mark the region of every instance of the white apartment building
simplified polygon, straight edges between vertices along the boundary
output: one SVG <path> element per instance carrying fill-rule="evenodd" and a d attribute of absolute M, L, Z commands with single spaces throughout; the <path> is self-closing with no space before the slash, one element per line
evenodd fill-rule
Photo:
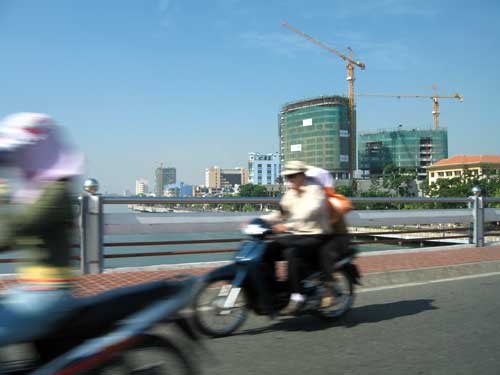
<path fill-rule="evenodd" d="M 278 152 L 265 154 L 250 151 L 248 160 L 249 182 L 258 185 L 269 185 L 276 184 L 280 173 L 280 157 Z"/>
<path fill-rule="evenodd" d="M 148 181 L 143 179 L 137 179 L 136 181 L 135 190 L 135 194 L 138 195 L 147 195 L 148 193 Z"/>

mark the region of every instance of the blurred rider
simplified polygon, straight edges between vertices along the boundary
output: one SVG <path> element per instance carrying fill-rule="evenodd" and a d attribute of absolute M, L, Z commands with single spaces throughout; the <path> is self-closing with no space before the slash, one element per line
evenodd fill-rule
<path fill-rule="evenodd" d="M 334 185 L 334 181 L 330 173 L 326 170 L 318 167 L 308 166 L 306 173 L 307 177 L 315 181 L 322 186 L 328 199 L 328 205 L 330 213 L 330 222 L 332 226 L 332 234 L 330 240 L 320 249 L 319 256 L 320 263 L 323 267 L 327 284 L 333 282 L 334 265 L 339 259 L 348 254 L 352 253 L 350 246 L 350 238 L 344 216 L 344 213 L 349 211 L 353 208 L 351 202 L 345 197 L 336 193 Z M 327 307 L 333 303 L 333 296 L 327 295 L 322 300 L 322 307 Z"/>
<path fill-rule="evenodd" d="M 20 177 L 20 185 L 13 189 L 10 199 L 11 209 L 0 216 L 0 251 L 25 250 L 30 251 L 29 263 L 18 268 L 18 284 L 6 290 L 0 302 L 0 344 L 18 342 L 41 335 L 50 330 L 52 324 L 63 317 L 71 307 L 74 301 L 71 293 L 74 277 L 70 268 L 70 258 L 71 236 L 75 218 L 71 200 L 72 182 L 81 172 L 84 158 L 66 143 L 59 127 L 48 115 L 37 113 L 17 113 L 7 117 L 0 123 L 0 166 L 17 170 Z"/>
<path fill-rule="evenodd" d="M 288 184 L 288 188 L 280 201 L 280 210 L 264 216 L 261 218 L 271 224 L 274 233 L 291 233 L 276 238 L 269 246 L 268 251 L 273 254 L 283 251 L 288 262 L 288 275 L 290 282 L 291 294 L 289 303 L 281 313 L 285 315 L 293 313 L 300 309 L 305 299 L 302 293 L 301 278 L 301 266 L 304 261 L 316 262 L 321 248 L 330 237 L 332 230 L 326 196 L 322 186 L 315 181 L 310 181 L 306 176 L 307 167 L 302 161 L 291 161 L 286 164 L 282 173 Z"/>

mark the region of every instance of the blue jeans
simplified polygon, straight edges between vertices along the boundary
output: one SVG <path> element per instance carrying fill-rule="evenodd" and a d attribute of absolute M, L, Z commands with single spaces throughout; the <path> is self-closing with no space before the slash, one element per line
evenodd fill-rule
<path fill-rule="evenodd" d="M 19 285 L 6 290 L 0 300 L 0 346 L 31 340 L 46 333 L 74 307 L 76 301 L 72 295 L 71 290 L 65 289 L 43 290 L 45 291 L 23 289 L 23 285 Z"/>

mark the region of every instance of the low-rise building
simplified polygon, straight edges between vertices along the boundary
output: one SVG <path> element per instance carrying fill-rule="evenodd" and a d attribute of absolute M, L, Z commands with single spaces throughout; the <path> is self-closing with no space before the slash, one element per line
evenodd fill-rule
<path fill-rule="evenodd" d="M 208 188 L 219 189 L 231 187 L 238 185 L 248 184 L 248 169 L 241 167 L 226 169 L 221 168 L 217 166 L 205 169 L 205 186 Z"/>
<path fill-rule="evenodd" d="M 249 183 L 260 185 L 269 185 L 276 184 L 280 173 L 280 158 L 279 153 L 275 152 L 276 153 L 263 154 L 254 152 L 250 152 L 248 160 Z"/>
<path fill-rule="evenodd" d="M 500 174 L 500 155 L 482 155 L 476 156 L 458 155 L 453 157 L 441 160 L 426 168 L 429 184 L 435 183 L 439 179 L 449 179 L 461 176 L 469 172 L 472 176 L 479 176 L 491 173 Z"/>
<path fill-rule="evenodd" d="M 171 184 L 167 185 L 164 190 L 164 196 L 169 197 L 177 197 L 181 198 L 192 197 L 194 196 L 193 190 L 194 192 L 194 187 L 191 185 L 186 184 L 183 182 L 179 182 L 181 183 Z"/>

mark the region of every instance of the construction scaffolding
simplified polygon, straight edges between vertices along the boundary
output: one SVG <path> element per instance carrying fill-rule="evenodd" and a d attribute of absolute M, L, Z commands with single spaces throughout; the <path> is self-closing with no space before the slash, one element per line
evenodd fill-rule
<path fill-rule="evenodd" d="M 349 109 L 348 98 L 340 96 L 324 96 L 289 103 L 283 106 L 279 116 L 279 128 L 281 161 L 282 165 L 291 160 L 300 160 L 310 165 L 314 165 L 330 171 L 335 179 L 347 179 L 350 175 L 350 145 L 352 136 L 349 131 Z"/>
<path fill-rule="evenodd" d="M 392 164 L 398 168 L 414 169 L 422 179 L 426 174 L 426 168 L 435 162 L 448 157 L 448 136 L 446 128 L 432 129 L 404 129 L 400 127 L 394 129 L 382 130 L 371 132 L 360 133 L 358 143 L 358 149 L 359 167 L 362 171 L 364 176 L 377 176 L 382 174 L 384 169 L 387 165 Z"/>

